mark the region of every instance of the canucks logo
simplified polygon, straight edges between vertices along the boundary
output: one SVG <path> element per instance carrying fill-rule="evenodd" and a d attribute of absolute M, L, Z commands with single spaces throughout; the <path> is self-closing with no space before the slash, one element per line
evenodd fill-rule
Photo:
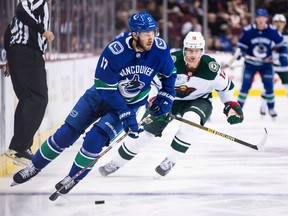
<path fill-rule="evenodd" d="M 261 44 L 258 45 L 253 48 L 253 54 L 255 57 L 264 58 L 268 55 L 267 54 L 268 51 L 265 45 Z"/>
<path fill-rule="evenodd" d="M 139 75 L 135 74 L 131 80 L 130 80 L 127 78 L 124 80 L 119 81 L 119 83 L 118 87 L 119 91 L 124 98 L 132 98 L 139 94 L 141 90 L 144 86 L 145 84 L 139 80 Z"/>
<path fill-rule="evenodd" d="M 78 112 L 76 110 L 72 110 L 69 115 L 74 118 L 76 118 L 78 116 Z"/>

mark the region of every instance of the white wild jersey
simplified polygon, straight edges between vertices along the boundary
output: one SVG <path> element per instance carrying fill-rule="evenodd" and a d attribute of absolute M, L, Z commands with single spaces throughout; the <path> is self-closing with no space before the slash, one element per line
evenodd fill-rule
<path fill-rule="evenodd" d="M 194 100 L 198 98 L 212 98 L 212 91 L 215 90 L 218 92 L 220 98 L 223 103 L 230 101 L 233 101 L 234 86 L 233 82 L 229 79 L 228 75 L 222 70 L 220 66 L 215 59 L 207 55 L 203 55 L 201 58 L 200 63 L 197 69 L 193 71 L 188 69 L 185 64 L 182 51 L 176 51 L 171 54 L 174 61 L 174 64 L 177 70 L 177 79 L 175 84 L 175 88 L 176 94 L 175 100 Z"/>

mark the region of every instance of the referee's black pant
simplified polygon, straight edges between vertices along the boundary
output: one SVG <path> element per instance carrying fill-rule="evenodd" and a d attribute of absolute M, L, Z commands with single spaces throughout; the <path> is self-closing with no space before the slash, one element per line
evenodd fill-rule
<path fill-rule="evenodd" d="M 14 133 L 9 148 L 16 151 L 24 151 L 30 148 L 33 143 L 33 138 L 43 119 L 48 101 L 48 93 L 45 63 L 41 52 L 35 50 L 31 47 L 23 45 L 14 45 L 9 51 L 7 56 L 13 88 L 18 99 L 19 100 L 15 111 L 14 120 Z"/>

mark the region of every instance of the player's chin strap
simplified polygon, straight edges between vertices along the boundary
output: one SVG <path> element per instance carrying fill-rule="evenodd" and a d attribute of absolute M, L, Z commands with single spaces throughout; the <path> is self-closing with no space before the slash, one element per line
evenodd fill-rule
<path fill-rule="evenodd" d="M 119 136 L 121 136 L 115 141 L 112 140 L 112 141 L 108 147 L 104 150 L 93 160 L 82 169 L 75 174 L 75 175 L 71 177 L 71 179 L 64 184 L 57 190 L 51 194 L 49 198 L 51 201 L 55 201 L 61 194 L 58 192 L 60 191 L 73 181 L 90 167 L 92 166 L 102 157 L 116 145 L 121 142 L 124 138 L 126 138 L 128 134 L 126 133 L 122 135 L 123 136 L 118 135 L 114 140 Z M 153 113 L 151 113 L 149 114 L 139 122 L 139 127 L 144 123 L 146 119 L 150 118 Z"/>
<path fill-rule="evenodd" d="M 188 120 L 181 117 L 176 116 L 170 113 L 167 115 L 171 118 L 198 128 L 205 131 L 219 136 L 223 138 L 228 139 L 232 141 L 248 147 L 256 150 L 260 150 L 264 145 L 266 142 L 268 134 L 266 128 L 264 128 L 264 134 L 262 138 L 258 144 L 256 145 L 251 144 L 242 140 L 238 139 L 234 137 L 217 131 L 213 129 L 209 128 L 203 126 Z"/>

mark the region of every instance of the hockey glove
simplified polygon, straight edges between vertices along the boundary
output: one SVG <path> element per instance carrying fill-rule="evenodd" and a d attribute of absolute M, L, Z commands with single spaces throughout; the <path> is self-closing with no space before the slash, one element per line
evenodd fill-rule
<path fill-rule="evenodd" d="M 170 112 L 173 102 L 174 98 L 173 96 L 165 92 L 159 91 L 159 92 L 156 98 L 153 102 L 150 108 L 150 111 L 154 113 L 152 114 L 155 116 L 160 116 L 168 113 L 169 112 Z"/>
<path fill-rule="evenodd" d="M 119 118 L 122 122 L 123 127 L 125 132 L 127 133 L 129 137 L 134 138 L 134 139 L 139 137 L 139 133 L 143 132 L 145 130 L 141 127 L 139 127 L 137 121 L 135 111 L 131 109 L 127 110 L 126 110 L 119 115 Z"/>
<path fill-rule="evenodd" d="M 223 111 L 226 116 L 227 116 L 227 120 L 231 125 L 234 124 L 241 123 L 243 120 L 244 119 L 242 110 L 239 104 L 240 103 L 234 102 L 229 102 L 225 103 L 225 106 Z"/>

